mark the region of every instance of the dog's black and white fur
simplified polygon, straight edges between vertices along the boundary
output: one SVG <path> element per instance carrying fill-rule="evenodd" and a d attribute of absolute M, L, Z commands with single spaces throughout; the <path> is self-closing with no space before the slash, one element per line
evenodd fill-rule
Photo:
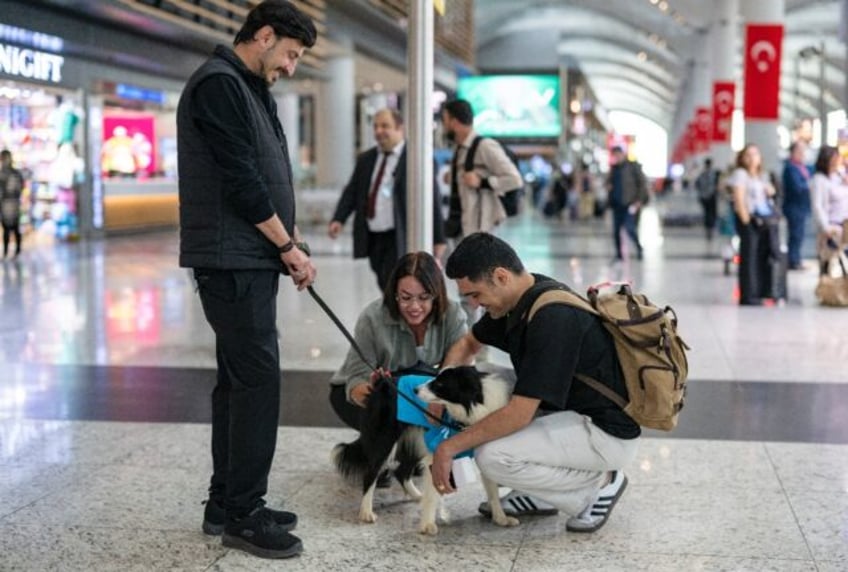
<path fill-rule="evenodd" d="M 397 394 L 390 381 L 382 380 L 377 382 L 367 401 L 363 414 L 359 438 L 351 443 L 337 445 L 333 451 L 333 458 L 338 471 L 349 480 L 362 484 L 363 492 L 359 515 L 360 521 L 372 523 L 377 520 L 373 510 L 373 497 L 377 479 L 393 456 L 398 465 L 395 474 L 407 495 L 421 502 L 420 534 L 437 535 L 436 515 L 440 502 L 440 496 L 434 487 L 429 467 L 432 461 L 423 439 L 424 428 L 410 425 L 397 420 Z M 510 396 L 510 384 L 498 375 L 482 373 L 470 366 L 461 366 L 443 370 L 436 378 L 417 388 L 416 393 L 423 401 L 443 404 L 450 415 L 462 425 L 473 424 L 507 403 Z M 519 520 L 505 515 L 498 499 L 498 485 L 482 477 L 492 512 L 492 521 L 501 526 L 516 526 Z M 412 478 L 417 470 L 423 474 L 423 494 L 413 485 Z"/>

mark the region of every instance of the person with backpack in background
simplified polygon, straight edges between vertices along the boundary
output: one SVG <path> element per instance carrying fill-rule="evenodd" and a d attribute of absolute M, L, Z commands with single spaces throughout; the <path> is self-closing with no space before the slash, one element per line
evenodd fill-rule
<path fill-rule="evenodd" d="M 566 304 L 546 304 L 528 321 L 525 317 L 538 297 L 550 289 L 567 288 L 549 277 L 528 272 L 513 249 L 504 241 L 488 233 L 476 233 L 466 237 L 447 259 L 446 276 L 456 281 L 460 294 L 487 312 L 448 352 L 443 363 L 447 367 L 470 363 L 485 343 L 508 352 L 518 380 L 509 404 L 440 444 L 434 454 L 432 469 L 434 487 L 444 494 L 454 490 L 450 483 L 451 461 L 456 454 L 474 448 L 477 465 L 485 476 L 513 490 L 499 501 L 510 516 L 556 514 L 560 509 L 570 516 L 565 527 L 570 532 L 594 532 L 604 525 L 628 484 L 623 469 L 635 459 L 641 428 L 620 406 L 575 376 L 587 374 L 620 397 L 628 394 L 614 341 L 597 315 Z M 478 510 L 485 515 L 492 513 L 488 503 L 483 503 Z"/>
<path fill-rule="evenodd" d="M 451 188 L 451 209 L 445 228 L 447 237 L 458 239 L 478 231 L 490 232 L 502 222 L 508 215 L 501 200 L 505 193 L 523 186 L 522 176 L 504 148 L 496 140 L 489 138 L 479 138 L 473 127 L 474 113 L 469 101 L 457 99 L 444 103 L 441 113 L 445 137 L 455 146 L 451 162 L 450 180 Z M 470 166 L 466 160 L 469 155 L 474 159 Z"/>
<path fill-rule="evenodd" d="M 647 180 L 640 164 L 627 158 L 623 148 L 615 145 L 612 149 L 612 165 L 605 185 L 608 191 L 609 205 L 612 209 L 613 217 L 613 236 L 615 251 L 615 262 L 623 260 L 621 237 L 622 228 L 626 231 L 637 248 L 637 258 L 642 259 L 644 252 L 637 233 L 639 211 L 649 198 L 648 193 Z"/>
<path fill-rule="evenodd" d="M 810 171 L 804 163 L 804 159 L 807 148 L 806 143 L 800 140 L 792 143 L 789 148 L 789 157 L 785 163 L 782 175 L 783 199 L 783 213 L 787 220 L 788 238 L 788 270 L 803 270 L 801 251 L 805 231 L 806 221 L 811 214 Z"/>
<path fill-rule="evenodd" d="M 712 240 L 716 224 L 718 199 L 717 189 L 718 181 L 720 174 L 718 170 L 713 167 L 712 158 L 706 158 L 704 162 L 704 168 L 695 181 L 695 187 L 699 201 L 703 210 L 703 219 L 706 235 L 708 242 Z"/>

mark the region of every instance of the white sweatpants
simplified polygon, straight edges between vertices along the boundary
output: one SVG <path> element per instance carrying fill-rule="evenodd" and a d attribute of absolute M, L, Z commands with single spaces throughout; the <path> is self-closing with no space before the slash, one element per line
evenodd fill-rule
<path fill-rule="evenodd" d="M 622 439 L 609 435 L 593 424 L 589 418 L 572 411 L 564 411 L 536 418 L 530 425 L 515 433 L 482 445 L 475 450 L 475 459 L 482 473 L 502 486 L 513 488 L 544 500 L 570 515 L 577 515 L 591 503 L 602 485 L 607 472 L 624 468 L 635 459 L 639 439 Z"/>

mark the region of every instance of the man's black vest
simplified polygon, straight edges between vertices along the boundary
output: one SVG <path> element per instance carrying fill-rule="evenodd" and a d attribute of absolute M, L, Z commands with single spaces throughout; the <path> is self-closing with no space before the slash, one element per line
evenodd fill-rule
<path fill-rule="evenodd" d="M 293 233 L 295 217 L 295 201 L 290 164 L 284 135 L 276 114 L 276 107 L 269 95 L 267 104 L 263 102 L 262 95 L 251 88 L 246 79 L 251 73 L 228 47 L 218 46 L 213 56 L 192 75 L 183 91 L 177 113 L 178 138 L 180 216 L 180 265 L 184 267 L 224 269 L 263 269 L 280 270 L 282 265 L 277 248 L 250 222 L 239 216 L 225 195 L 225 177 L 212 152 L 217 140 L 200 131 L 193 121 L 192 113 L 195 86 L 212 75 L 223 74 L 233 77 L 242 91 L 254 138 L 253 154 L 273 207 L 289 234 Z"/>

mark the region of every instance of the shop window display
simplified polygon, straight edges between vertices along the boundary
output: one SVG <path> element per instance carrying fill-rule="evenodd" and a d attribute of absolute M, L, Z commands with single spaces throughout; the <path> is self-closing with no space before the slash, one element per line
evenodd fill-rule
<path fill-rule="evenodd" d="M 78 153 L 75 140 L 82 117 L 82 112 L 71 95 L 12 83 L 0 86 L 0 144 L 10 150 L 24 177 L 24 187 L 21 199 L 21 231 L 38 239 L 73 239 L 79 236 L 78 209 L 78 187 L 84 172 L 84 164 Z"/>

